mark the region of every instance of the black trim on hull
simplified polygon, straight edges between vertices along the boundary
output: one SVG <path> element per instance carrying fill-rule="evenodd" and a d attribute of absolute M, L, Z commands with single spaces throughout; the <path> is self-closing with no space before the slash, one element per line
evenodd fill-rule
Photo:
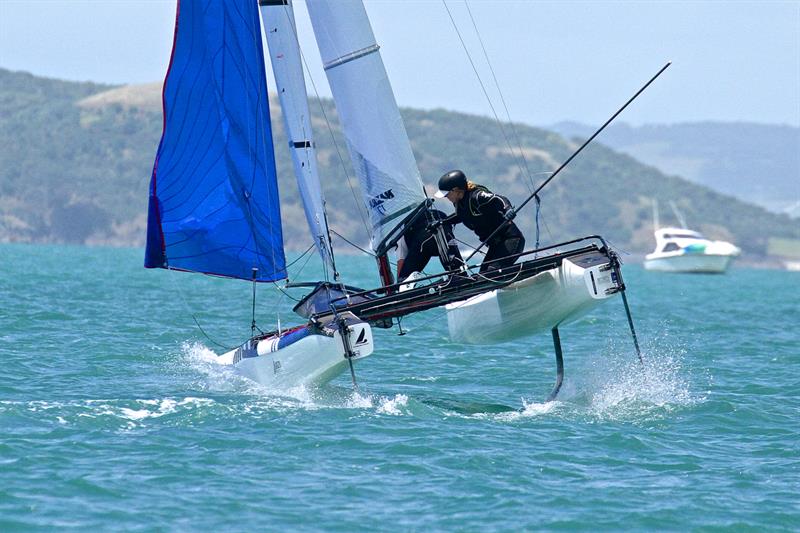
<path fill-rule="evenodd" d="M 595 235 L 585 238 L 540 249 L 519 253 L 518 257 L 527 256 L 587 241 L 595 240 L 600 241 L 562 252 L 557 251 L 543 257 L 536 258 L 502 269 L 481 274 L 461 271 L 452 271 L 423 278 L 417 281 L 432 280 L 432 283 L 401 292 L 397 290 L 403 282 L 391 286 L 394 290 L 389 295 L 377 296 L 379 291 L 385 291 L 387 287 L 351 294 L 350 297 L 361 295 L 371 295 L 368 300 L 346 306 L 344 299 L 337 300 L 344 305 L 337 305 L 337 312 L 349 311 L 363 320 L 371 323 L 404 316 L 413 313 L 439 307 L 507 286 L 515 282 L 527 279 L 548 270 L 559 267 L 565 259 L 589 265 L 599 263 L 606 259 L 615 265 L 619 262 L 614 252 L 610 251 L 603 240 Z M 314 315 L 311 319 L 319 319 L 332 313 L 327 312 Z M 620 277 L 620 288 L 624 289 Z M 331 304 L 338 304 L 336 299 Z"/>

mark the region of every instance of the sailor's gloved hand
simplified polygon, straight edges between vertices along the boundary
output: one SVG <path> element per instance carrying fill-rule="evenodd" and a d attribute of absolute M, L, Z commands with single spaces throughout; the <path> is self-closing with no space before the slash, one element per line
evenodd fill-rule
<path fill-rule="evenodd" d="M 437 219 L 427 223 L 426 230 L 430 233 L 434 233 L 437 231 L 439 227 L 443 225 L 443 221 L 441 219 Z"/>
<path fill-rule="evenodd" d="M 505 220 L 510 221 L 514 219 L 516 215 L 516 211 L 513 209 L 509 209 L 509 210 L 505 212 L 503 216 Z"/>

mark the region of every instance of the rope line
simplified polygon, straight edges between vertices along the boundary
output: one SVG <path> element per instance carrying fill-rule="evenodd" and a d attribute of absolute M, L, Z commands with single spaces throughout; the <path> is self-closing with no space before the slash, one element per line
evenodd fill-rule
<path fill-rule="evenodd" d="M 192 311 L 186 299 L 182 289 L 180 283 L 173 284 L 176 288 L 187 312 L 190 315 L 200 331 L 210 342 L 228 351 L 236 347 L 228 347 L 215 340 L 209 335 L 205 331 L 200 324 L 196 316 Z M 177 273 L 178 271 L 172 269 L 167 266 L 167 271 Z"/>

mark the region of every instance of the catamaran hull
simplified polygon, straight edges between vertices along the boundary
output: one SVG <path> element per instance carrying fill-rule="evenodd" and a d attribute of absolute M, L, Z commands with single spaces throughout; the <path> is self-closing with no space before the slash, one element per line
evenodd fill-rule
<path fill-rule="evenodd" d="M 730 265 L 734 258 L 732 255 L 721 255 L 700 254 L 696 255 L 678 255 L 669 257 L 653 258 L 644 260 L 644 267 L 646 270 L 663 272 L 686 273 L 724 273 Z"/>
<path fill-rule="evenodd" d="M 596 255 L 574 261 L 565 259 L 560 266 L 540 273 L 530 278 L 460 302 L 455 302 L 446 306 L 450 336 L 453 341 L 476 344 L 488 344 L 507 341 L 549 330 L 575 320 L 599 305 L 620 289 L 620 282 L 606 255 Z"/>
<path fill-rule="evenodd" d="M 301 386 L 316 386 L 324 384 L 338 376 L 348 368 L 345 345 L 339 332 L 335 331 L 331 335 L 320 333 L 311 333 L 290 344 L 281 347 L 281 336 L 255 341 L 249 341 L 238 348 L 220 356 L 219 362 L 233 365 L 240 374 L 273 390 L 285 390 Z M 369 325 L 363 322 L 349 325 L 348 341 L 351 348 L 353 362 L 362 359 L 373 353 L 372 333 Z"/>

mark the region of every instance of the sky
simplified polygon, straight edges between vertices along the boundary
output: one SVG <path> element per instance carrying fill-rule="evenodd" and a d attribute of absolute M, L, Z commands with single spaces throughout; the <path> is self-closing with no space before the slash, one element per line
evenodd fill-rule
<path fill-rule="evenodd" d="M 547 125 L 566 120 L 600 125 L 668 61 L 674 63 L 619 119 L 630 124 L 718 121 L 742 121 L 800 126 L 800 1 L 615 1 L 446 0 L 368 0 L 364 1 L 399 105 L 424 109 L 441 108 L 492 116 L 490 101 L 502 120 L 506 118 L 505 106 L 512 120 L 535 125 Z M 119 84 L 163 81 L 171 50 L 176 2 L 163 0 L 0 0 L 0 67 L 54 78 Z M 294 0 L 301 45 L 311 69 L 308 75 L 322 96 L 330 96 L 303 1 Z M 450 9 L 470 55 L 464 49 L 444 6 Z M 484 45 L 501 92 L 496 87 L 480 43 Z"/>

